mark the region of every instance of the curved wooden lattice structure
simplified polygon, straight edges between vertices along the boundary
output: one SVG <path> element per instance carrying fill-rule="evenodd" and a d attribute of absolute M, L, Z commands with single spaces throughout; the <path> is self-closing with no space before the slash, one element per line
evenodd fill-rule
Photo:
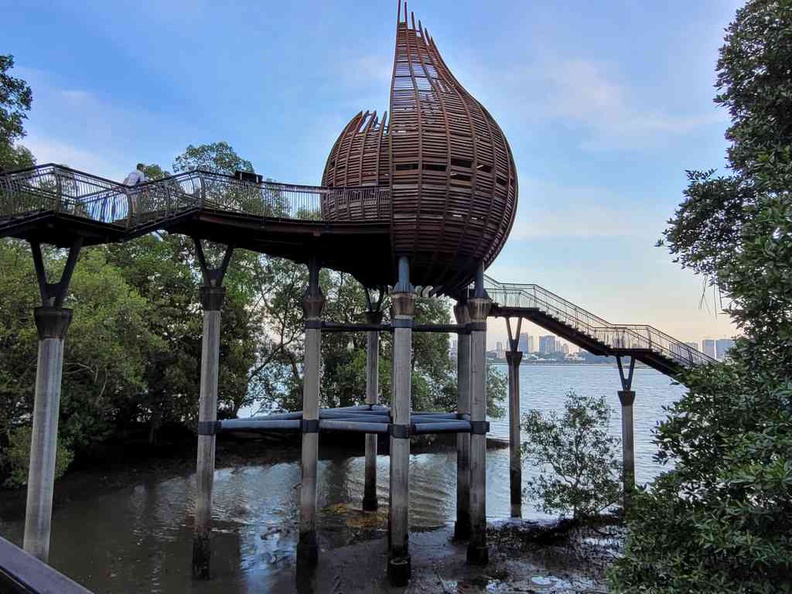
<path fill-rule="evenodd" d="M 413 283 L 433 286 L 445 293 L 454 293 L 471 281 L 478 263 L 491 264 L 505 242 L 515 217 L 518 189 L 516 169 L 509 145 L 499 126 L 483 106 L 457 81 L 444 62 L 433 39 L 411 13 L 408 21 L 406 4 L 400 2 L 390 103 L 390 117 L 372 112 L 358 113 L 345 128 L 331 150 L 324 172 L 323 185 L 333 187 L 356 185 L 390 186 L 392 199 L 391 223 L 393 255 L 411 257 Z M 324 220 L 349 219 L 351 214 L 342 206 L 325 201 L 322 210 Z"/>

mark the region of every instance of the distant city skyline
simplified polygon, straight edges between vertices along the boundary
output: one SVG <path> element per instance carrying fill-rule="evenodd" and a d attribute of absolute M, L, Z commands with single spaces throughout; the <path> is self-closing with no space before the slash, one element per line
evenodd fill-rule
<path fill-rule="evenodd" d="M 566 348 L 566 352 L 573 353 L 584 350 L 558 336 L 546 331 L 540 327 L 536 326 L 537 335 L 525 331 L 521 332 L 518 341 L 518 350 L 524 353 L 538 353 L 565 352 L 562 350 L 547 350 Z M 718 338 L 704 338 L 700 341 L 688 341 L 683 343 L 718 360 L 723 360 L 724 356 L 734 344 L 734 339 L 726 337 Z M 498 352 L 504 352 L 509 349 L 508 340 L 498 340 L 498 336 L 490 331 L 488 335 L 488 350 Z M 452 339 L 452 352 L 456 352 L 456 339 Z"/>

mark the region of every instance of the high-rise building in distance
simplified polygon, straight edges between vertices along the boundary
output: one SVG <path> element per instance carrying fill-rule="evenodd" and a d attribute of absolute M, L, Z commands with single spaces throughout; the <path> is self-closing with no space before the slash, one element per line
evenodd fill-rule
<path fill-rule="evenodd" d="M 714 339 L 704 339 L 702 342 L 702 347 L 704 354 L 716 359 L 716 348 Z"/>
<path fill-rule="evenodd" d="M 517 348 L 520 352 L 524 353 L 528 353 L 532 352 L 528 350 L 530 339 L 527 332 L 523 332 L 520 336 L 520 340 L 517 344 Z"/>
<path fill-rule="evenodd" d="M 689 346 L 694 349 L 699 350 L 700 348 L 699 343 L 697 342 L 688 342 L 684 343 L 688 346 Z"/>
<path fill-rule="evenodd" d="M 715 349 L 716 357 L 719 361 L 723 361 L 726 357 L 729 350 L 733 347 L 735 343 L 732 339 L 725 338 L 723 339 L 718 339 L 715 343 Z"/>
<path fill-rule="evenodd" d="M 550 354 L 556 352 L 556 337 L 552 335 L 548 335 L 544 336 L 539 336 L 539 352 L 543 354 Z"/>

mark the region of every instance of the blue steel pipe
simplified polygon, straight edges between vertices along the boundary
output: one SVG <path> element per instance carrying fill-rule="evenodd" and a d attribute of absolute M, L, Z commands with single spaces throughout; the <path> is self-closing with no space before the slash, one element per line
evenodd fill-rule
<path fill-rule="evenodd" d="M 220 431 L 233 431 L 237 430 L 248 431 L 292 430 L 299 430 L 301 426 L 300 420 L 262 420 L 240 419 L 233 419 L 220 421 Z"/>
<path fill-rule="evenodd" d="M 377 433 L 388 434 L 388 425 L 385 423 L 367 422 L 340 420 L 320 420 L 319 425 L 320 431 L 341 431 L 365 433 Z"/>
<path fill-rule="evenodd" d="M 414 424 L 413 430 L 415 434 L 444 433 L 468 433 L 471 429 L 471 424 L 467 421 L 450 421 L 448 422 L 440 422 L 420 423 Z"/>

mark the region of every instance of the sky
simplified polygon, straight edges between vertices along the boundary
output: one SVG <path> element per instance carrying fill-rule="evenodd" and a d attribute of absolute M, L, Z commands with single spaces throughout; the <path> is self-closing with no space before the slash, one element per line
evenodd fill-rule
<path fill-rule="evenodd" d="M 654 246 L 682 198 L 688 169 L 724 169 L 726 112 L 713 104 L 716 58 L 725 28 L 742 2 L 735 0 L 591 1 L 573 0 L 414 0 L 409 6 L 429 29 L 445 60 L 462 84 L 493 114 L 508 138 L 517 164 L 520 190 L 517 216 L 508 243 L 487 273 L 500 281 L 535 283 L 612 322 L 651 324 L 686 342 L 732 335 L 736 332 L 701 278 L 679 267 L 665 249 Z M 189 145 L 226 140 L 264 176 L 290 183 L 318 184 L 331 146 L 352 115 L 364 109 L 387 110 L 397 5 L 396 0 L 307 0 L 300 2 L 175 0 L 166 2 L 113 0 L 0 0 L 0 53 L 11 53 L 17 62 L 13 74 L 28 81 L 35 96 L 24 143 L 41 163 L 57 162 L 120 181 L 139 161 L 167 166 Z M 489 342 L 504 340 L 503 325 L 494 323 Z"/>

